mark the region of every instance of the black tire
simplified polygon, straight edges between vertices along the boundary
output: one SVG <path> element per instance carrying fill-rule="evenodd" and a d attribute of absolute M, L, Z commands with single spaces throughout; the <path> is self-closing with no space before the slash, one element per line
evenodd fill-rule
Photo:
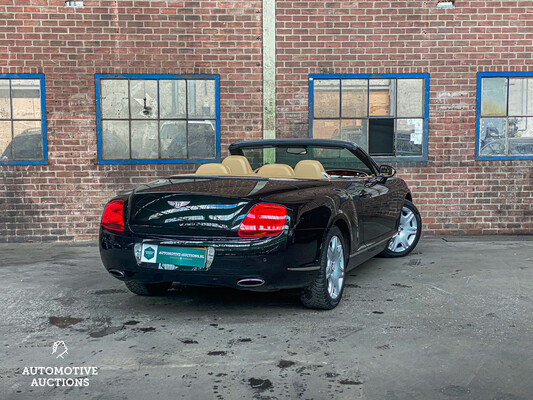
<path fill-rule="evenodd" d="M 173 282 L 164 282 L 162 283 L 148 284 L 137 281 L 131 280 L 124 282 L 128 290 L 135 294 L 142 296 L 160 296 L 165 294 L 171 286 Z"/>
<path fill-rule="evenodd" d="M 408 200 L 405 200 L 400 217 L 400 221 L 404 212 L 404 208 L 406 208 L 412 212 L 416 221 L 416 231 L 414 239 L 410 245 L 406 248 L 402 250 L 402 247 L 398 246 L 397 251 L 393 251 L 388 247 L 396 237 L 396 234 L 387 245 L 387 247 L 382 251 L 381 256 L 388 258 L 392 258 L 403 257 L 409 254 L 416 246 L 420 238 L 422 229 L 422 222 L 420 214 L 418 210 L 414 204 Z"/>
<path fill-rule="evenodd" d="M 314 282 L 310 285 L 302 290 L 300 298 L 303 305 L 307 308 L 329 310 L 335 308 L 340 302 L 342 297 L 344 286 L 347 258 L 347 249 L 343 234 L 335 225 L 330 230 L 323 242 L 320 257 L 320 270 Z M 328 260 L 328 247 L 331 241 L 336 236 L 342 245 L 342 259 L 344 267 L 343 274 L 343 278 L 338 296 L 333 299 L 328 290 L 327 274 Z"/>

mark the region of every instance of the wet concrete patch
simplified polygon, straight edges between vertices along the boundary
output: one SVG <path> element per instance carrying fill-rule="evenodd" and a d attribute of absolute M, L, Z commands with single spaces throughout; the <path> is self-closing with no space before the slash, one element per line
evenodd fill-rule
<path fill-rule="evenodd" d="M 295 363 L 294 361 L 286 360 L 280 360 L 277 366 L 282 369 L 290 367 L 294 365 Z"/>
<path fill-rule="evenodd" d="M 261 391 L 269 389 L 273 387 L 272 382 L 268 379 L 250 378 L 248 381 L 250 386 L 255 389 Z"/>
<path fill-rule="evenodd" d="M 391 285 L 391 286 L 403 288 L 412 288 L 412 286 L 407 285 L 399 283 L 395 283 Z"/>
<path fill-rule="evenodd" d="M 126 290 L 120 289 L 107 289 L 103 290 L 100 290 L 92 292 L 91 294 L 99 295 L 116 294 L 122 293 L 126 293 Z"/>
<path fill-rule="evenodd" d="M 77 324 L 85 319 L 81 318 L 75 318 L 70 316 L 62 317 L 52 316 L 48 318 L 50 323 L 51 324 L 60 328 L 63 329 L 69 326 Z"/>
<path fill-rule="evenodd" d="M 212 356 L 224 356 L 228 353 L 225 351 L 211 351 L 207 353 L 207 355 Z"/>
<path fill-rule="evenodd" d="M 110 326 L 98 331 L 95 331 L 88 334 L 93 338 L 98 338 L 105 337 L 105 336 L 113 334 L 125 328 L 122 326 L 112 327 Z"/>
<path fill-rule="evenodd" d="M 345 385 L 362 385 L 363 383 L 363 382 L 359 380 L 347 379 L 343 379 L 339 381 L 340 384 Z"/>

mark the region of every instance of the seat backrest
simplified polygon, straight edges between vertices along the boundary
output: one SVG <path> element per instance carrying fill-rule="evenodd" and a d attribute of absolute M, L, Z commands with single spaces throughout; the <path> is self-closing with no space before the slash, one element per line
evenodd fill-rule
<path fill-rule="evenodd" d="M 266 164 L 257 171 L 257 175 L 264 177 L 271 178 L 295 178 L 295 174 L 293 169 L 289 165 L 283 164 Z"/>
<path fill-rule="evenodd" d="M 296 178 L 307 179 L 320 179 L 329 178 L 323 166 L 319 161 L 313 160 L 302 160 L 296 164 L 294 170 Z"/>
<path fill-rule="evenodd" d="M 236 155 L 232 155 L 225 158 L 222 163 L 229 171 L 231 175 L 244 176 L 255 174 L 254 173 L 248 160 L 243 156 Z"/>
<path fill-rule="evenodd" d="M 200 175 L 216 176 L 221 175 L 229 175 L 229 170 L 225 166 L 220 163 L 209 163 L 207 164 L 203 164 L 199 166 L 195 174 Z"/>

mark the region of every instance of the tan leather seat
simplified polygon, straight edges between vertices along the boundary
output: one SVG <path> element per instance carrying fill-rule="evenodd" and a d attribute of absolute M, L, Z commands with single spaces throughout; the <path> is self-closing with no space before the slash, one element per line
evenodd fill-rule
<path fill-rule="evenodd" d="M 231 175 L 242 176 L 255 175 L 248 160 L 243 156 L 233 155 L 227 157 L 222 161 L 222 165 L 224 165 L 229 171 Z"/>
<path fill-rule="evenodd" d="M 271 178 L 295 178 L 295 174 L 293 169 L 289 165 L 283 164 L 266 164 L 257 171 L 257 175 L 264 177 Z"/>
<path fill-rule="evenodd" d="M 326 172 L 323 166 L 319 161 L 313 160 L 302 160 L 296 164 L 294 170 L 296 178 L 307 179 L 323 179 L 329 177 Z"/>
<path fill-rule="evenodd" d="M 199 166 L 195 174 L 200 175 L 216 176 L 221 175 L 229 175 L 229 170 L 225 166 L 220 163 L 209 163 L 207 164 L 203 164 Z"/>

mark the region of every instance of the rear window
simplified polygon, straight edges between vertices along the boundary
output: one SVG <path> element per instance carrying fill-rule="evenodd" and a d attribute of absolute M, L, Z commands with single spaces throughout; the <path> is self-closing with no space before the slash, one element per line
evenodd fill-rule
<path fill-rule="evenodd" d="M 245 148 L 241 149 L 243 154 L 249 161 L 254 170 L 265 164 L 270 164 L 275 163 L 286 164 L 294 168 L 297 163 L 302 160 L 316 160 L 321 162 L 325 170 L 355 170 L 364 172 L 372 176 L 373 171 L 371 166 L 366 164 L 348 149 L 333 148 L 315 147 L 302 147 L 296 146 L 294 147 L 256 148 Z"/>

